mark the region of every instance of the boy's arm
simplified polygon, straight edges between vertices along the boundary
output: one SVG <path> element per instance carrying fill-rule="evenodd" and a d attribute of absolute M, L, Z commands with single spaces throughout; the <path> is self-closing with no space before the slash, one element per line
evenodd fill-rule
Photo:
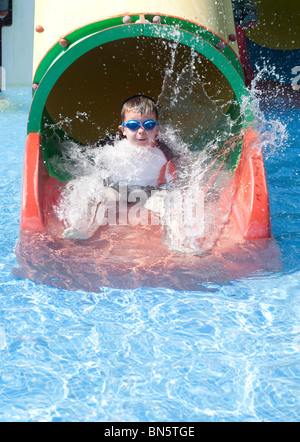
<path fill-rule="evenodd" d="M 177 168 L 175 162 L 177 157 L 174 153 L 162 140 L 158 140 L 157 145 L 157 146 L 161 151 L 164 155 L 167 161 L 166 165 L 163 168 L 160 175 L 158 185 L 159 183 L 159 187 L 170 183 L 174 183 L 176 179 L 176 172 Z"/>
<path fill-rule="evenodd" d="M 171 184 L 175 182 L 176 178 L 176 167 L 175 163 L 171 160 L 166 163 L 161 169 L 157 184 L 159 188 L 164 188 L 169 184 Z"/>
<path fill-rule="evenodd" d="M 166 166 L 166 170 L 165 175 L 167 184 L 168 183 L 174 183 L 176 180 L 176 175 L 177 169 L 174 161 L 173 160 L 169 160 Z"/>

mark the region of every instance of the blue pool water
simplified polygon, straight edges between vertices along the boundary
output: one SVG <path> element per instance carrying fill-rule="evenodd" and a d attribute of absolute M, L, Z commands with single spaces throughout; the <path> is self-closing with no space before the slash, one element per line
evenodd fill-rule
<path fill-rule="evenodd" d="M 4 92 L 4 100 L 0 101 L 1 196 L 0 217 L 0 421 L 261 421 L 298 421 L 300 417 L 299 388 L 300 313 L 299 300 L 300 291 L 299 234 L 300 229 L 299 142 L 297 135 L 299 124 L 299 111 L 277 100 L 263 110 L 271 132 L 276 124 L 286 127 L 288 137 L 283 146 L 266 147 L 265 158 L 271 205 L 273 234 L 282 254 L 282 270 L 231 281 L 225 285 L 211 284 L 199 292 L 145 288 L 122 290 L 103 287 L 100 293 L 61 290 L 14 277 L 12 271 L 16 264 L 15 249 L 19 233 L 19 215 L 22 173 L 27 117 L 30 104 L 30 89 L 12 89 Z"/>

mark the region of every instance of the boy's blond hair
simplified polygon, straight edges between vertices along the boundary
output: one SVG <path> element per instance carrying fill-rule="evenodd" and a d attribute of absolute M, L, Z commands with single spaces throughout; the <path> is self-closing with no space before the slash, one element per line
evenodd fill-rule
<path fill-rule="evenodd" d="M 140 113 L 140 114 L 153 113 L 155 114 L 157 121 L 158 119 L 158 110 L 155 101 L 151 98 L 147 96 L 143 95 L 136 95 L 127 99 L 123 104 L 121 110 L 121 118 L 123 123 L 125 119 L 125 113 L 128 111 L 134 111 Z"/>

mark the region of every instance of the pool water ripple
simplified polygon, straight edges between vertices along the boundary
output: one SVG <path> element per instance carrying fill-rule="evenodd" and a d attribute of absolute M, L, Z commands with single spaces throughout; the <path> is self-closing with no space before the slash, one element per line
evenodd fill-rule
<path fill-rule="evenodd" d="M 293 153 L 286 147 L 284 168 L 280 168 L 280 156 L 267 156 L 266 163 L 271 201 L 273 232 L 281 250 L 283 263 L 282 270 L 234 280 L 224 285 L 210 284 L 198 291 L 190 291 L 146 287 L 130 290 L 124 290 L 102 287 L 99 293 L 63 290 L 14 277 L 12 271 L 16 263 L 14 249 L 18 238 L 22 164 L 30 92 L 17 89 L 6 92 L 7 100 L 14 103 L 14 112 L 1 111 L 1 125 L 6 128 L 7 138 L 1 150 L 8 153 L 0 165 L 3 179 L 1 184 L 0 231 L 1 256 L 0 317 L 0 421 L 274 421 L 299 421 L 299 351 L 300 347 L 299 304 L 300 286 L 298 221 L 299 201 L 299 187 L 289 185 L 288 176 L 292 168 L 296 169 L 295 144 Z M 287 121 L 294 131 L 297 112 L 291 114 L 277 113 L 277 118 Z"/>

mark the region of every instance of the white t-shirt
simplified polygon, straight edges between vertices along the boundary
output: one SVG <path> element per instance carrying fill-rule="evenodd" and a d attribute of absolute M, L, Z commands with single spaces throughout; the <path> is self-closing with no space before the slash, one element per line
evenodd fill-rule
<path fill-rule="evenodd" d="M 128 186 L 157 186 L 160 177 L 163 172 L 162 170 L 168 162 L 163 152 L 157 146 L 149 147 L 140 147 L 132 145 L 125 139 L 115 143 L 113 146 L 105 146 L 101 153 L 101 158 L 103 166 L 108 170 L 110 182 L 116 183 L 121 181 L 126 182 Z"/>

